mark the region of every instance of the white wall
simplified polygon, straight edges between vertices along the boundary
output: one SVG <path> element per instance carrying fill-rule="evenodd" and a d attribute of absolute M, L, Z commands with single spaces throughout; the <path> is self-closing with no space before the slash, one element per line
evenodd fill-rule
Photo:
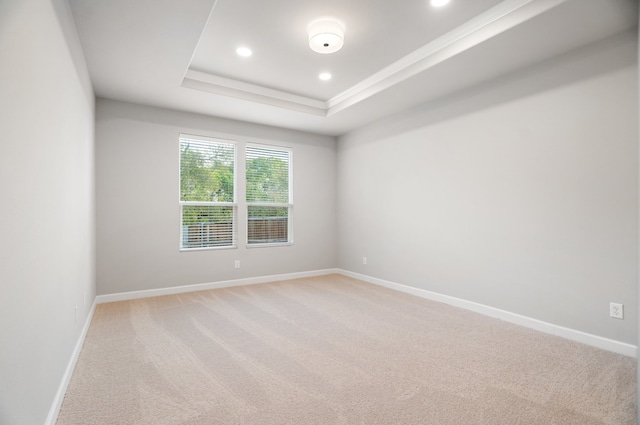
<path fill-rule="evenodd" d="M 63 0 L 2 0 L 0 7 L 0 200 L 0 342 L 0 424 L 41 425 L 46 420 L 95 296 L 94 255 L 94 238 L 93 157 L 94 97 L 67 2 Z M 77 322 L 74 314 L 76 305 L 78 309 Z"/>
<path fill-rule="evenodd" d="M 558 325 L 631 344 L 636 344 L 637 312 L 638 188 L 638 102 L 635 34 L 626 34 L 459 95 L 449 100 L 428 105 L 338 138 L 339 267 L 350 271 L 483 304 Z M 625 321 L 608 318 L 609 301 L 625 304 Z M 368 265 L 362 265 L 362 256 L 368 257 Z"/>
<path fill-rule="evenodd" d="M 312 271 L 336 267 L 335 179 L 336 149 L 334 138 L 144 106 L 98 99 L 96 113 L 97 260 L 97 285 L 99 294 L 109 294 L 289 273 Z M 232 139 L 240 143 L 257 142 L 293 147 L 294 242 L 292 246 L 247 249 L 242 242 L 237 249 L 212 250 L 193 252 L 179 252 L 179 162 L 178 137 L 180 133 Z M 234 269 L 234 260 L 241 260 L 241 269 Z"/>

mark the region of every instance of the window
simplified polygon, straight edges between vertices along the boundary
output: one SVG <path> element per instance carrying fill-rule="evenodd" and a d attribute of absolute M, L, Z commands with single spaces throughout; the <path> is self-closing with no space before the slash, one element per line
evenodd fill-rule
<path fill-rule="evenodd" d="M 291 149 L 256 145 L 248 145 L 246 149 L 246 191 L 247 213 L 247 242 L 249 246 L 290 243 L 292 242 L 291 221 L 292 212 L 291 179 L 291 160 L 292 154 Z"/>
<path fill-rule="evenodd" d="M 180 196 L 179 200 L 181 221 L 180 248 L 184 250 L 225 247 L 235 247 L 236 239 L 236 220 L 237 214 L 235 174 L 236 147 L 234 143 L 194 136 L 180 135 Z"/>

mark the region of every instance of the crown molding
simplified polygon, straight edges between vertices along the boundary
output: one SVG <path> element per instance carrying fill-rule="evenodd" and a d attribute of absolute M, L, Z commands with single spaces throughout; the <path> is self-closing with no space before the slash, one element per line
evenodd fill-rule
<path fill-rule="evenodd" d="M 453 30 L 430 42 L 332 98 L 327 103 L 328 107 L 327 116 L 330 116 L 400 83 L 482 43 L 563 3 L 568 0 L 505 0 Z"/>
<path fill-rule="evenodd" d="M 270 88 L 189 68 L 182 82 L 183 87 L 268 105 L 324 117 L 328 117 L 342 111 L 456 56 L 567 1 L 568 0 L 505 0 L 451 31 L 432 41 L 352 86 L 348 89 L 325 101 Z"/>
<path fill-rule="evenodd" d="M 323 101 L 278 90 L 229 78 L 223 77 L 189 68 L 181 84 L 182 87 L 194 89 L 255 102 L 262 103 L 282 108 L 291 109 L 296 111 L 315 115 L 326 116 L 327 110 L 327 104 Z"/>

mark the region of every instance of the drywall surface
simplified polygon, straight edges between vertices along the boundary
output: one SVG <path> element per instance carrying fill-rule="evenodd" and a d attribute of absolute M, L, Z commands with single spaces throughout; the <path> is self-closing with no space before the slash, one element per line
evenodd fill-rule
<path fill-rule="evenodd" d="M 332 268 L 337 264 L 335 202 L 336 148 L 334 138 L 156 108 L 108 100 L 98 99 L 96 114 L 97 258 L 97 283 L 99 295 L 144 290 Z M 245 231 L 240 220 L 238 248 L 183 252 L 179 250 L 179 133 L 235 140 L 241 146 L 249 142 L 289 147 L 293 149 L 293 199 L 294 245 L 263 248 L 247 248 L 243 236 Z M 237 179 L 243 179 L 242 170 L 237 170 Z M 240 269 L 234 268 L 235 260 L 240 260 Z"/>
<path fill-rule="evenodd" d="M 625 343 L 635 344 L 637 323 L 638 205 L 638 117 L 636 39 L 630 43 L 627 35 L 549 62 L 438 103 L 431 104 L 338 138 L 338 174 L 339 268 L 467 300 Z M 610 301 L 625 304 L 625 320 L 608 318 Z"/>
<path fill-rule="evenodd" d="M 638 288 L 638 306 L 640 306 L 640 233 L 639 235 L 638 240 L 639 248 L 638 253 L 639 255 L 637 264 L 639 272 L 638 279 L 636 282 Z M 640 423 L 640 391 L 636 390 L 636 409 L 637 415 L 636 422 Z M 640 362 L 636 366 L 637 376 L 637 384 L 636 388 L 640 389 L 640 367 Z M 640 315 L 638 315 L 637 337 L 637 341 L 640 342 Z M 639 158 L 639 164 L 637 177 L 639 182 L 639 191 L 640 189 L 640 156 Z M 638 197 L 639 209 L 638 222 L 640 223 L 640 192 Z M 638 51 L 638 57 L 640 57 L 640 38 L 637 43 Z M 636 95 L 640 104 L 640 91 L 637 91 Z M 640 68 L 639 66 L 637 77 L 640 82 Z M 640 126 L 640 114 L 638 117 L 638 126 Z M 636 141 L 640 144 L 640 138 Z M 640 232 L 640 224 L 637 230 Z M 638 149 L 638 154 L 640 155 L 640 149 Z M 640 20 L 640 14 L 639 16 L 639 22 Z"/>
<path fill-rule="evenodd" d="M 69 9 L 65 0 L 3 0 L 0 4 L 0 127 L 3 131 L 0 146 L 0 236 L 0 424 L 41 425 L 46 421 L 95 296 L 93 162 L 94 96 Z"/>

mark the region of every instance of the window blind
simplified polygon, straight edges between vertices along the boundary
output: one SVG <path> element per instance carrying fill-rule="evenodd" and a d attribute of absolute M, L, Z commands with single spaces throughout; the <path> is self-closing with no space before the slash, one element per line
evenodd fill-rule
<path fill-rule="evenodd" d="M 180 192 L 179 197 L 181 220 L 181 230 L 180 249 L 227 247 L 235 246 L 235 226 L 237 207 L 235 200 L 235 144 L 211 139 L 180 135 Z"/>
<path fill-rule="evenodd" d="M 290 203 L 289 179 L 290 151 L 281 149 L 251 146 L 247 146 L 246 151 L 246 202 L 276 203 Z"/>
<path fill-rule="evenodd" d="M 234 168 L 235 158 L 235 145 L 216 141 L 202 140 L 185 137 L 180 137 L 180 201 L 234 202 L 235 187 Z"/>
<path fill-rule="evenodd" d="M 199 248 L 229 246 L 233 245 L 234 234 L 233 229 L 234 215 L 234 206 L 182 205 L 182 248 Z"/>
<path fill-rule="evenodd" d="M 246 164 L 247 236 L 248 245 L 283 243 L 291 242 L 290 219 L 292 209 L 290 183 L 291 165 L 291 151 L 285 148 L 278 148 L 259 146 L 247 146 L 245 154 Z"/>

